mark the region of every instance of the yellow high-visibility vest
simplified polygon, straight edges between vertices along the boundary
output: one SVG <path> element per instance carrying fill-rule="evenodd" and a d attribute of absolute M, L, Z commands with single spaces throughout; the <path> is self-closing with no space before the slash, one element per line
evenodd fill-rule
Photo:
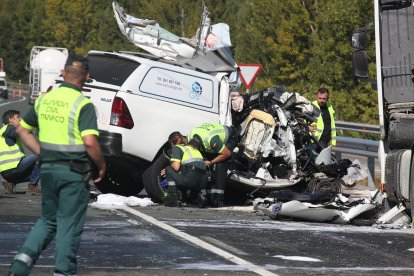
<path fill-rule="evenodd" d="M 188 140 L 191 140 L 194 136 L 195 134 L 199 135 L 202 140 L 203 145 L 206 151 L 211 152 L 213 151 L 210 145 L 210 141 L 214 136 L 219 135 L 221 141 L 222 141 L 224 145 L 228 138 L 228 135 L 226 127 L 220 124 L 216 123 L 204 123 L 200 125 L 192 129 L 192 130 L 188 136 Z"/>
<path fill-rule="evenodd" d="M 183 156 L 181 160 L 173 159 L 171 159 L 171 162 L 179 162 L 184 165 L 196 162 L 203 162 L 203 157 L 199 150 L 196 149 L 191 146 L 181 145 L 175 145 L 178 147 L 183 151 Z"/>
<path fill-rule="evenodd" d="M 331 143 L 334 147 L 336 144 L 336 129 L 334 117 L 335 112 L 332 106 L 328 101 L 327 103 L 327 107 L 330 115 L 331 121 Z M 324 124 L 322 116 L 322 114 L 320 114 L 317 120 L 317 129 L 315 133 L 314 132 L 315 137 L 319 140 L 323 132 L 324 128 Z M 317 101 L 316 100 L 312 103 L 320 109 L 320 107 Z"/>
<path fill-rule="evenodd" d="M 53 151 L 74 152 L 83 152 L 85 149 L 79 128 L 78 123 L 80 112 L 83 107 L 91 102 L 89 99 L 82 95 L 79 91 L 66 87 L 60 87 L 42 95 L 35 101 L 35 110 L 38 117 L 39 131 L 39 140 L 41 149 L 44 149 Z"/>
<path fill-rule="evenodd" d="M 6 141 L 3 135 L 8 125 L 4 125 L 0 130 L 0 172 L 7 171 L 5 170 L 13 169 L 17 167 L 20 161 L 25 155 L 21 150 L 18 143 L 12 146 L 7 145 Z"/>

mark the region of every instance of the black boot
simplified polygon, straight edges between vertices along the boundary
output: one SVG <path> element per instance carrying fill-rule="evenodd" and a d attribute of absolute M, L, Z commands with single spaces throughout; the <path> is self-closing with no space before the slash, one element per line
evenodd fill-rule
<path fill-rule="evenodd" d="M 211 207 L 216 208 L 223 207 L 224 205 L 224 199 L 223 195 L 218 195 L 212 194 L 211 197 Z"/>
<path fill-rule="evenodd" d="M 199 193 L 196 199 L 196 203 L 199 208 L 206 208 L 208 203 L 207 195 L 203 193 Z"/>
<path fill-rule="evenodd" d="M 165 198 L 164 199 L 164 206 L 171 207 L 179 207 L 180 205 L 178 193 L 176 186 L 169 186 L 167 190 L 167 194 Z"/>

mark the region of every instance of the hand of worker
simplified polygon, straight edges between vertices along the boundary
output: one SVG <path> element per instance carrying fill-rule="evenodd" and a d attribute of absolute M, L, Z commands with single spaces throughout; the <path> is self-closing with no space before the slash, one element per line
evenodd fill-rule
<path fill-rule="evenodd" d="M 102 167 L 98 170 L 98 173 L 97 178 L 94 179 L 94 183 L 96 183 L 100 182 L 104 179 L 106 171 L 106 163 L 104 163 Z"/>
<path fill-rule="evenodd" d="M 309 125 L 309 127 L 308 127 L 310 132 L 315 132 L 317 128 L 316 125 Z"/>

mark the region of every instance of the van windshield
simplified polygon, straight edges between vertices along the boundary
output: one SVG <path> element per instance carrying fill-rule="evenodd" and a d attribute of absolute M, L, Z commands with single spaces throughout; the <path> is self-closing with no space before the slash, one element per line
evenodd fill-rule
<path fill-rule="evenodd" d="M 0 86 L 6 86 L 6 84 L 4 80 L 0 80 Z"/>
<path fill-rule="evenodd" d="M 120 57 L 113 55 L 97 55 L 91 54 L 87 56 L 89 61 L 89 69 L 90 77 L 96 81 L 114 85 L 118 86 L 122 86 L 125 81 L 131 74 L 140 64 L 138 62 L 120 58 Z"/>

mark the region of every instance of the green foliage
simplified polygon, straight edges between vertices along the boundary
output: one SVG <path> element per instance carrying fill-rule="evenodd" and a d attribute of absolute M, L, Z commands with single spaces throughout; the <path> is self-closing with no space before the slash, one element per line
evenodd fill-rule
<path fill-rule="evenodd" d="M 287 1 L 271 0 L 204 0 L 210 12 L 212 23 L 226 22 L 230 27 L 233 53 L 238 63 L 259 63 L 264 67 L 251 89 L 257 91 L 271 86 L 283 85 L 290 91 L 297 91 L 312 101 L 319 86 L 327 86 L 331 92 L 331 99 L 337 111 L 337 119 L 375 124 L 378 120 L 377 109 L 377 96 L 368 85 L 357 81 L 352 72 L 350 38 L 353 31 L 373 21 L 373 0 L 291 0 Z M 0 56 L 4 58 L 8 77 L 14 80 L 27 81 L 28 73 L 25 68 L 32 47 L 36 45 L 64 47 L 77 54 L 85 54 L 90 50 L 112 51 L 116 50 L 139 51 L 139 49 L 127 40 L 120 32 L 115 20 L 111 0 L 0 0 Z M 201 22 L 201 0 L 119 0 L 120 5 L 131 15 L 141 18 L 154 19 L 164 28 L 176 35 L 191 38 L 196 34 Z M 375 76 L 375 66 L 372 62 L 369 67 L 371 76 Z M 374 62 L 375 53 L 372 45 L 368 52 Z"/>

